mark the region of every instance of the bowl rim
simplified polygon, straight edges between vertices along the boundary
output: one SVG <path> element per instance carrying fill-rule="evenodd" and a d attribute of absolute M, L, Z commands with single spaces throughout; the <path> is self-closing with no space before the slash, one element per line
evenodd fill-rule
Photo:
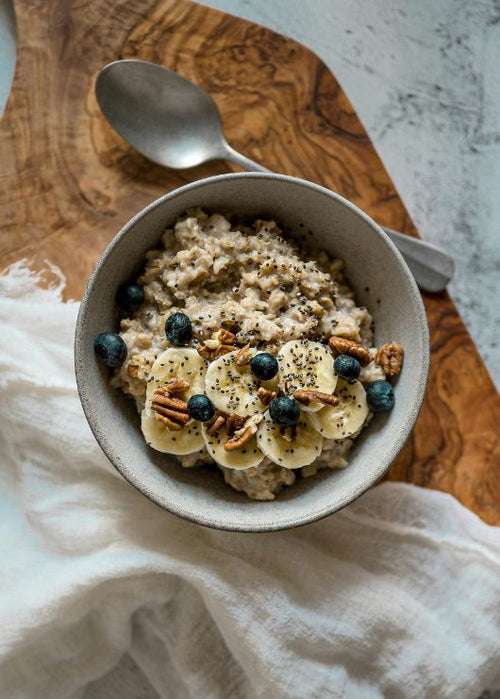
<path fill-rule="evenodd" d="M 88 280 L 81 300 L 76 322 L 74 341 L 74 366 L 78 393 L 86 419 L 97 442 L 108 459 L 126 481 L 159 507 L 181 518 L 207 527 L 226 531 L 256 533 L 284 530 L 312 523 L 330 515 L 353 502 L 379 481 L 388 470 L 405 443 L 419 415 L 425 395 L 430 363 L 430 337 L 426 313 L 420 292 L 413 276 L 400 252 L 381 227 L 364 211 L 344 197 L 321 185 L 296 177 L 273 173 L 248 172 L 222 174 L 199 179 L 175 189 L 155 199 L 129 219 L 119 230 L 108 244 L 96 263 Z M 136 223 L 153 210 L 189 191 L 195 190 L 217 181 L 234 180 L 265 179 L 282 181 L 312 190 L 330 199 L 336 200 L 370 225 L 397 259 L 418 307 L 417 316 L 422 359 L 419 375 L 415 383 L 415 393 L 412 407 L 403 420 L 389 450 L 368 479 L 361 480 L 354 489 L 337 503 L 275 523 L 271 518 L 264 523 L 248 524 L 221 522 L 207 511 L 206 515 L 200 515 L 177 505 L 174 501 L 165 502 L 158 499 L 145 487 L 140 478 L 135 478 L 135 472 L 127 468 L 124 461 L 110 448 L 105 435 L 100 433 L 94 419 L 92 403 L 89 399 L 85 390 L 83 352 L 84 339 L 83 326 L 94 284 L 103 266 L 116 247 Z"/>

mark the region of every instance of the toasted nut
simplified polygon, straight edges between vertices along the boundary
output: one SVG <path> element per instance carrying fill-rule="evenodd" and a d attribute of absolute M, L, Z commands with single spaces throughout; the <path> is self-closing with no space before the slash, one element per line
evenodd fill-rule
<path fill-rule="evenodd" d="M 249 364 L 252 358 L 252 354 L 249 350 L 250 345 L 247 344 L 241 348 L 238 352 L 235 358 L 236 365 L 240 367 Z"/>
<path fill-rule="evenodd" d="M 257 394 L 261 402 L 264 406 L 268 406 L 273 399 L 277 397 L 277 392 L 269 390 L 261 386 L 258 390 Z"/>
<path fill-rule="evenodd" d="M 206 431 L 207 435 L 211 436 L 217 433 L 226 422 L 226 418 L 222 415 L 219 415 L 214 418 L 212 423 L 208 427 Z"/>
<path fill-rule="evenodd" d="M 206 344 L 197 348 L 198 353 L 205 359 L 212 361 L 218 357 L 222 355 L 226 354 L 236 349 L 236 347 L 231 345 L 219 345 L 215 348 L 211 348 L 206 346 Z"/>
<path fill-rule="evenodd" d="M 197 351 L 202 358 L 210 360 L 210 361 L 215 358 L 215 350 L 211 349 L 204 344 L 201 344 L 197 349 Z"/>
<path fill-rule="evenodd" d="M 226 430 L 229 435 L 233 435 L 235 431 L 241 429 L 245 424 L 248 418 L 239 416 L 235 413 L 231 413 L 226 420 Z"/>
<path fill-rule="evenodd" d="M 252 429 L 254 434 L 257 432 L 257 428 L 265 417 L 262 413 L 257 413 L 251 417 L 247 418 L 246 423 L 235 432 L 236 436 L 243 433 L 243 431 L 249 428 Z"/>
<path fill-rule="evenodd" d="M 316 400 L 324 404 L 335 406 L 338 404 L 338 399 L 335 395 L 326 393 L 320 391 L 312 390 L 297 390 L 293 395 L 296 401 L 304 405 L 309 405 L 312 401 Z"/>
<path fill-rule="evenodd" d="M 171 409 L 153 402 L 152 405 L 152 409 L 158 414 L 169 418 L 174 421 L 178 423 L 185 424 L 190 420 L 189 415 L 186 413 Z"/>
<path fill-rule="evenodd" d="M 234 345 L 235 338 L 235 334 L 225 328 L 221 328 L 216 334 L 216 338 L 221 345 Z"/>
<path fill-rule="evenodd" d="M 402 346 L 394 341 L 381 346 L 376 355 L 375 361 L 383 370 L 387 376 L 395 376 L 399 374 L 403 365 L 404 355 L 404 350 Z"/>
<path fill-rule="evenodd" d="M 224 444 L 224 449 L 230 451 L 238 449 L 251 439 L 251 438 L 257 431 L 258 426 L 263 419 L 263 413 L 257 413 L 248 418 L 238 418 L 243 421 L 243 425 L 235 431 L 234 436 Z M 235 416 L 234 412 L 230 417 Z"/>
<path fill-rule="evenodd" d="M 235 436 L 223 444 L 226 451 L 231 451 L 239 449 L 251 439 L 254 435 L 256 430 L 251 426 L 245 428 L 241 434 Z"/>
<path fill-rule="evenodd" d="M 235 339 L 235 335 L 224 328 L 220 328 L 213 338 L 205 340 L 205 342 L 197 348 L 198 353 L 204 358 L 212 361 L 220 356 L 237 349 L 234 343 Z"/>
<path fill-rule="evenodd" d="M 298 390 L 293 394 L 293 398 L 302 405 L 308 406 L 314 399 L 314 397 L 310 395 L 310 391 Z"/>
<path fill-rule="evenodd" d="M 151 405 L 152 410 L 155 412 L 155 417 L 160 420 L 171 430 L 177 430 L 182 428 L 190 419 L 186 401 L 170 394 L 165 387 L 160 387 L 154 393 Z"/>
<path fill-rule="evenodd" d="M 168 428 L 169 429 L 173 431 L 178 431 L 182 429 L 183 425 L 174 421 L 167 417 L 155 412 L 155 418 L 160 421 L 164 423 Z"/>
<path fill-rule="evenodd" d="M 162 389 L 157 389 L 153 396 L 152 402 L 174 409 L 178 411 L 187 413 L 188 411 L 187 402 L 175 396 L 168 395 L 170 394 Z"/>
<path fill-rule="evenodd" d="M 370 355 L 367 349 L 360 344 L 352 340 L 346 338 L 335 336 L 331 336 L 328 341 L 329 346 L 334 358 L 342 354 L 346 354 L 357 359 L 362 366 L 366 366 L 370 361 Z"/>
<path fill-rule="evenodd" d="M 173 377 L 162 387 L 167 391 L 171 393 L 182 393 L 189 389 L 190 385 L 188 382 L 181 378 Z"/>

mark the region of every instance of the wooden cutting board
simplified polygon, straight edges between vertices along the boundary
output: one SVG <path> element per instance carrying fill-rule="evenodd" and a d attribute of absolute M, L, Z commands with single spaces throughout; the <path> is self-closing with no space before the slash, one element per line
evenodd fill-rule
<path fill-rule="evenodd" d="M 20 258 L 30 258 L 40 267 L 46 258 L 62 269 L 67 277 L 67 298 L 79 298 L 93 265 L 111 238 L 130 216 L 160 194 L 199 178 L 238 168 L 222 161 L 181 172 L 167 171 L 145 160 L 114 134 L 101 115 L 93 93 L 95 75 L 102 65 L 117 58 L 135 57 L 170 67 L 205 88 L 219 104 L 228 141 L 237 149 L 271 169 L 323 184 L 355 202 L 379 223 L 412 235 L 418 235 L 393 185 L 351 104 L 335 78 L 311 51 L 289 39 L 254 24 L 184 0 L 121 0 L 117 2 L 54 0 L 16 0 L 19 41 L 18 61 L 13 88 L 0 129 L 0 251 L 5 265 Z M 424 296 L 431 330 L 432 360 L 427 396 L 414 432 L 387 477 L 449 492 L 489 523 L 500 525 L 500 398 L 477 351 L 447 293 Z"/>

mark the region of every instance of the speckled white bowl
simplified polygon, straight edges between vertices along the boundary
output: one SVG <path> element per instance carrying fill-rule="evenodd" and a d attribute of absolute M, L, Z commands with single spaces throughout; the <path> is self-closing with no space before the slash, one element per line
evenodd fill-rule
<path fill-rule="evenodd" d="M 378 225 L 353 204 L 324 188 L 305 181 L 280 175 L 245 173 L 218 176 L 195 182 L 161 197 L 131 219 L 114 238 L 95 267 L 83 297 L 77 323 L 75 342 L 75 361 L 77 382 L 82 405 L 94 435 L 110 461 L 130 483 L 158 505 L 175 514 L 206 526 L 237 531 L 270 531 L 306 524 L 335 512 L 354 500 L 382 477 L 404 444 L 417 418 L 424 395 L 429 363 L 429 342 L 427 321 L 419 291 L 401 255 Z M 145 444 L 140 430 L 139 417 L 130 400 L 109 385 L 109 371 L 96 358 L 93 348 L 94 337 L 103 331 L 118 330 L 118 310 L 114 301 L 116 291 L 120 283 L 135 276 L 143 263 L 145 252 L 157 245 L 163 230 L 188 208 L 198 206 L 210 211 L 233 211 L 252 217 L 274 218 L 294 236 L 304 234 L 300 222 L 312 233 L 315 246 L 345 260 L 348 278 L 356 293 L 358 302 L 368 308 L 374 317 L 376 345 L 395 339 L 405 347 L 405 365 L 395 387 L 396 405 L 389 415 L 378 415 L 355 443 L 347 469 L 321 472 L 309 479 L 297 478 L 296 484 L 286 489 L 273 502 L 254 502 L 226 485 L 217 468 L 184 469 L 172 457 L 154 451 Z"/>

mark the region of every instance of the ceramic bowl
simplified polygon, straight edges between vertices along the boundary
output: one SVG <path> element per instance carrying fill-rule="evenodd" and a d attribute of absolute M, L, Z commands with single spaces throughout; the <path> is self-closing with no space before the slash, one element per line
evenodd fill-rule
<path fill-rule="evenodd" d="M 324 188 L 302 180 L 280 175 L 244 173 L 211 177 L 180 188 L 156 200 L 126 223 L 109 245 L 95 267 L 84 294 L 77 322 L 75 349 L 76 376 L 81 402 L 92 431 L 106 455 L 127 481 L 153 501 L 170 512 L 203 525 L 227 530 L 250 531 L 270 531 L 306 524 L 331 514 L 354 500 L 382 477 L 404 444 L 417 418 L 424 395 L 429 361 L 429 343 L 427 321 L 419 290 L 403 258 L 379 226 L 358 208 L 345 199 Z M 298 477 L 296 483 L 282 491 L 273 502 L 255 502 L 226 485 L 218 468 L 183 469 L 172 456 L 153 451 L 143 440 L 136 408 L 127 397 L 109 386 L 110 372 L 96 358 L 93 348 L 94 337 L 103 331 L 118 330 L 118 310 L 114 300 L 118 286 L 124 281 L 135 277 L 141 268 L 146 251 L 156 246 L 165 227 L 170 226 L 189 208 L 195 205 L 210 211 L 231 211 L 251 217 L 273 218 L 295 238 L 303 233 L 304 227 L 312 232 L 311 240 L 316 247 L 344 260 L 348 279 L 355 291 L 358 303 L 367 307 L 374 317 L 376 345 L 395 339 L 405 347 L 404 368 L 396 384 L 396 405 L 390 414 L 376 416 L 356 441 L 350 454 L 348 467 L 341 470 L 326 470 L 309 479 Z"/>

